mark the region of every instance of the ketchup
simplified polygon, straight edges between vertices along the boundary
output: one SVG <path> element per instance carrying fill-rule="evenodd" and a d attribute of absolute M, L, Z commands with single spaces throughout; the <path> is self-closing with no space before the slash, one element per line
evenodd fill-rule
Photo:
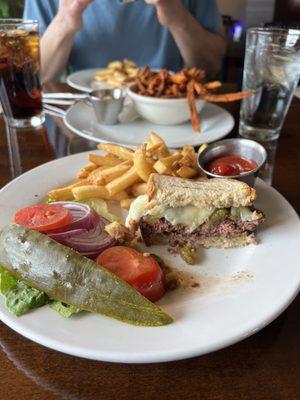
<path fill-rule="evenodd" d="M 206 170 L 216 175 L 225 176 L 235 176 L 245 172 L 248 172 L 254 169 L 258 166 L 256 162 L 239 156 L 233 155 L 223 156 L 212 161 L 208 163 L 205 167 Z"/>

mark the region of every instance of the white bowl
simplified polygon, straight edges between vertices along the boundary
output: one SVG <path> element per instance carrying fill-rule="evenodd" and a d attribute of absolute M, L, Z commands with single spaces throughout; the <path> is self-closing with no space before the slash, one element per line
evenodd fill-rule
<path fill-rule="evenodd" d="M 129 87 L 127 93 L 132 100 L 140 116 L 149 121 L 155 124 L 166 125 L 174 125 L 181 124 L 189 120 L 190 120 L 190 112 L 187 99 L 188 98 L 169 99 L 146 96 L 135 93 L 135 86 Z M 198 114 L 204 106 L 205 102 L 204 100 L 196 99 L 195 103 Z"/>

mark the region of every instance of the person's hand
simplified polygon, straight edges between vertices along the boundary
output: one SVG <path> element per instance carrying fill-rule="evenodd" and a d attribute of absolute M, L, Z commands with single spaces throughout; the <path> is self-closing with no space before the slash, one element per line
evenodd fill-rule
<path fill-rule="evenodd" d="M 62 22 L 64 22 L 65 26 L 72 32 L 76 32 L 80 30 L 83 24 L 82 19 L 82 15 L 90 3 L 91 3 L 95 0 L 60 0 L 59 10 L 56 17 Z"/>
<path fill-rule="evenodd" d="M 174 19 L 175 17 L 176 19 L 184 7 L 181 2 L 180 0 L 145 0 L 146 4 L 151 4 L 156 6 L 157 14 L 160 24 L 164 26 L 169 27 Z"/>

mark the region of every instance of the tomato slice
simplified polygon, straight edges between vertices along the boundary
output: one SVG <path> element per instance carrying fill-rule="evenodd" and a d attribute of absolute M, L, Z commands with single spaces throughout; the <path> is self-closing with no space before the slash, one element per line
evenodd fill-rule
<path fill-rule="evenodd" d="M 139 252 L 131 248 L 123 246 L 115 246 L 105 250 L 100 254 L 96 260 L 98 264 L 120 277 L 142 294 L 146 298 L 153 302 L 158 301 L 163 295 L 165 291 L 165 282 L 163 273 L 156 261 L 150 256 L 145 256 Z"/>
<path fill-rule="evenodd" d="M 72 222 L 72 215 L 68 209 L 60 205 L 48 204 L 38 204 L 21 209 L 14 215 L 13 220 L 14 223 L 28 227 L 35 230 L 42 231 L 46 231 L 60 228 L 64 227 L 68 225 Z"/>

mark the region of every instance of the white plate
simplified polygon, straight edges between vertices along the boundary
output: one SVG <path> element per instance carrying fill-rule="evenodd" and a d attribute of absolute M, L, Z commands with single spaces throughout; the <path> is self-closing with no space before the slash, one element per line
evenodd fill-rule
<path fill-rule="evenodd" d="M 86 92 L 90 92 L 95 89 L 98 89 L 99 87 L 103 87 L 103 83 L 95 80 L 94 79 L 95 74 L 100 70 L 99 68 L 96 68 L 92 69 L 87 69 L 75 72 L 71 74 L 67 77 L 67 83 L 72 87 L 78 90 Z"/>
<path fill-rule="evenodd" d="M 145 120 L 139 118 L 129 123 L 124 123 L 112 126 L 102 125 L 97 123 L 93 108 L 82 102 L 78 102 L 73 106 L 69 108 L 64 119 L 65 124 L 71 131 L 84 138 L 99 143 L 104 142 L 108 142 L 120 144 L 127 146 L 136 146 L 148 139 L 148 133 L 153 130 L 164 139 L 169 147 L 174 148 L 181 147 L 186 144 L 196 146 L 205 143 L 209 143 L 220 139 L 227 135 L 234 127 L 234 119 L 229 112 L 218 106 L 213 104 L 206 104 L 201 113 L 202 131 L 200 134 L 193 131 L 190 122 L 181 125 L 171 126 L 156 125 Z"/>
<path fill-rule="evenodd" d="M 9 314 L 0 299 L 0 317 L 2 321 L 16 331 L 30 339 L 48 347 L 73 355 L 98 360 L 131 363 L 146 363 L 176 360 L 204 354 L 233 344 L 256 332 L 268 324 L 282 312 L 294 298 L 299 290 L 300 274 L 299 262 L 300 256 L 300 226 L 297 214 L 285 199 L 275 190 L 258 180 L 258 197 L 257 206 L 265 212 L 267 220 L 258 236 L 261 242 L 258 246 L 253 245 L 239 249 L 213 249 L 201 251 L 200 264 L 193 266 L 184 266 L 185 270 L 193 273 L 201 284 L 200 288 L 180 290 L 169 293 L 158 304 L 174 318 L 174 323 L 164 327 L 148 328 L 131 326 L 105 317 L 86 313 L 70 319 L 63 319 L 48 307 L 43 307 L 19 318 Z M 1 225 L 9 223 L 14 212 L 20 208 L 42 200 L 48 190 L 72 180 L 80 167 L 86 163 L 87 153 L 81 153 L 45 164 L 25 174 L 12 182 L 0 191 Z M 171 255 L 161 246 L 150 250 L 162 256 L 172 265 L 183 268 L 183 262 Z"/>

